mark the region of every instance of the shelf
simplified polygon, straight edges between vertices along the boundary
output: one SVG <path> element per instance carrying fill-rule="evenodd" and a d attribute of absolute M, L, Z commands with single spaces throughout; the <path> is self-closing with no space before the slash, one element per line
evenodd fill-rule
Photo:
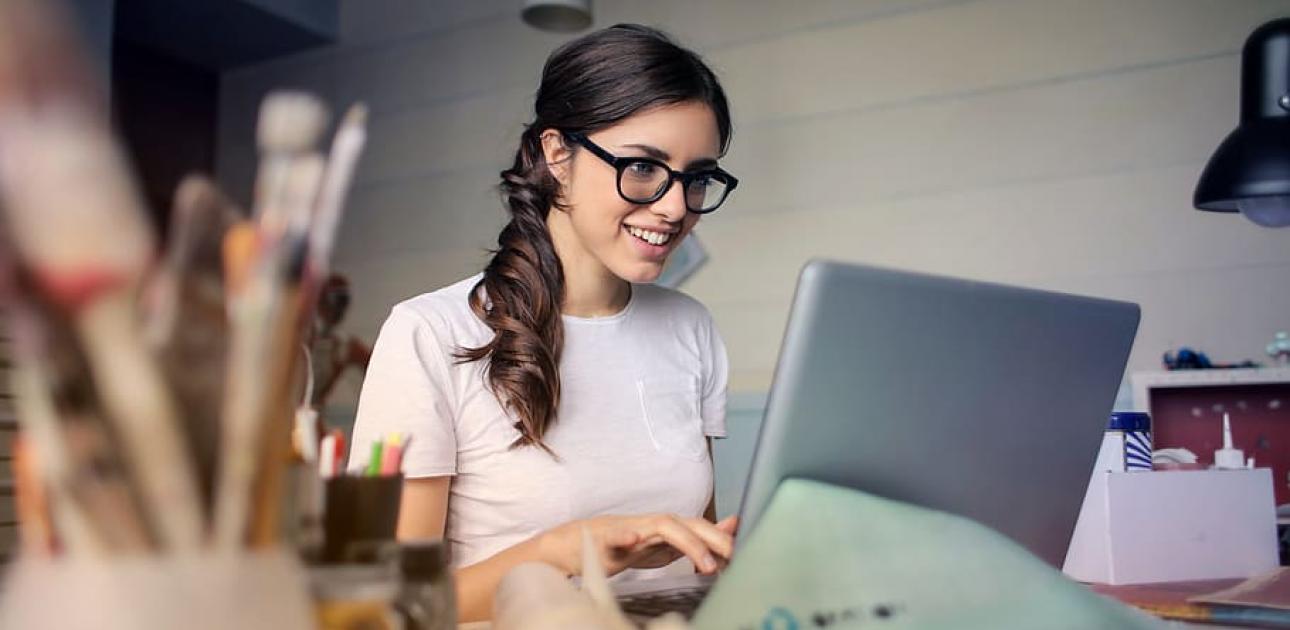
<path fill-rule="evenodd" d="M 1133 393 L 1134 406 L 1139 410 L 1147 410 L 1149 405 L 1149 390 L 1163 388 L 1184 388 L 1233 386 L 1275 384 L 1290 384 L 1290 367 L 1254 368 L 1139 372 L 1133 373 L 1130 377 Z"/>

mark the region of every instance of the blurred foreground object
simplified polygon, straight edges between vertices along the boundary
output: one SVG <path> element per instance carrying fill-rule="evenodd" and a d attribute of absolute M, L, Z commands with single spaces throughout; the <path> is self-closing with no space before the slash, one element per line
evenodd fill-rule
<path fill-rule="evenodd" d="M 6 579 L 5 606 L 0 608 L 0 628 L 46 628 L 64 630 L 136 630 L 141 629 L 228 630 L 313 630 L 314 619 L 300 566 L 288 552 L 280 551 L 271 553 L 224 555 L 171 555 L 116 558 L 108 562 L 82 558 L 67 558 L 54 562 L 17 562 Z"/>
<path fill-rule="evenodd" d="M 494 599 L 494 613 L 492 627 L 496 630 L 632 630 L 638 626 L 624 615 L 617 603 L 608 582 L 598 548 L 588 532 L 583 530 L 581 588 L 577 588 L 565 575 L 549 565 L 541 563 L 526 563 L 513 568 L 499 584 Z M 648 630 L 684 630 L 690 626 L 679 615 L 671 614 L 650 621 L 643 626 Z"/>
<path fill-rule="evenodd" d="M 1128 629 L 1159 628 L 1159 621 L 1100 596 L 1068 578 L 1012 540 L 979 523 L 960 516 L 879 497 L 855 489 L 793 477 L 780 483 L 762 518 L 747 536 L 691 623 L 698 630 L 739 627 L 879 627 L 890 630 L 933 628 L 1004 630 L 1111 628 Z"/>
<path fill-rule="evenodd" d="M 23 501 L 23 552 L 5 582 L 0 627 L 119 628 L 223 627 L 308 628 L 305 579 L 295 552 L 283 544 L 284 475 L 293 455 L 289 441 L 299 343 L 305 338 L 355 165 L 365 140 L 366 111 L 360 104 L 347 112 L 327 155 L 319 147 L 328 109 L 315 96 L 294 92 L 270 93 L 260 115 L 261 160 L 252 217 L 248 219 L 205 176 L 190 176 L 178 188 L 165 251 L 156 243 L 128 164 L 110 131 L 105 110 L 55 4 L 41 0 L 0 0 L 0 295 L 14 347 L 16 407 L 24 444 L 17 472 Z"/>

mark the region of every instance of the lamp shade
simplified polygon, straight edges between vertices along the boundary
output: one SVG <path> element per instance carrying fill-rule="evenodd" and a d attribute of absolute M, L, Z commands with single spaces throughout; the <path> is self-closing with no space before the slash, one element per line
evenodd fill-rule
<path fill-rule="evenodd" d="M 591 0 L 525 0 L 521 14 L 524 22 L 541 30 L 559 32 L 575 32 L 586 28 L 592 23 Z"/>
<path fill-rule="evenodd" d="M 1275 226 L 1290 225 L 1290 19 L 1280 19 L 1263 24 L 1248 37 L 1242 51 L 1240 110 L 1240 124 L 1221 144 L 1209 160 L 1200 177 L 1193 199 L 1196 208 L 1209 211 L 1241 213 L 1260 225 Z"/>

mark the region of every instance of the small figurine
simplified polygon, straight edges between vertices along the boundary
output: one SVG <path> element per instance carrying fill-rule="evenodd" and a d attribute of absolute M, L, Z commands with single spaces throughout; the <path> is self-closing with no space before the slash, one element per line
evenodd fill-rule
<path fill-rule="evenodd" d="M 1265 352 L 1271 357 L 1276 364 L 1284 366 L 1290 364 L 1290 334 L 1284 331 L 1275 333 L 1273 342 L 1268 345 Z"/>
<path fill-rule="evenodd" d="M 340 332 L 339 326 L 346 314 L 350 301 L 349 281 L 341 274 L 332 274 L 324 283 L 319 295 L 314 332 L 310 346 L 311 364 L 315 384 L 312 394 L 311 407 L 320 410 L 325 407 L 327 400 L 347 368 L 354 367 L 362 371 L 366 370 L 371 351 L 369 346 L 355 336 Z"/>
<path fill-rule="evenodd" d="M 1171 371 L 1184 370 L 1256 368 L 1261 367 L 1259 363 L 1249 360 L 1242 361 L 1238 363 L 1213 363 L 1205 353 L 1194 350 L 1188 347 L 1182 347 L 1177 351 L 1177 355 L 1171 352 L 1166 352 L 1163 357 L 1163 362 L 1166 368 Z"/>

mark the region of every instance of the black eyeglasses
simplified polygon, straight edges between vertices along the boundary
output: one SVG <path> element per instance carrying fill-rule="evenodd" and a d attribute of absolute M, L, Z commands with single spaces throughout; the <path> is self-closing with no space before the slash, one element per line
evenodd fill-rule
<path fill-rule="evenodd" d="M 718 168 L 687 172 L 674 171 L 662 161 L 645 157 L 616 157 L 580 133 L 564 132 L 567 138 L 579 144 L 616 169 L 618 194 L 625 200 L 637 204 L 652 203 L 662 198 L 670 189 L 673 181 L 679 180 L 683 187 L 685 203 L 688 211 L 703 214 L 715 211 L 736 187 L 739 181 L 732 175 Z"/>

